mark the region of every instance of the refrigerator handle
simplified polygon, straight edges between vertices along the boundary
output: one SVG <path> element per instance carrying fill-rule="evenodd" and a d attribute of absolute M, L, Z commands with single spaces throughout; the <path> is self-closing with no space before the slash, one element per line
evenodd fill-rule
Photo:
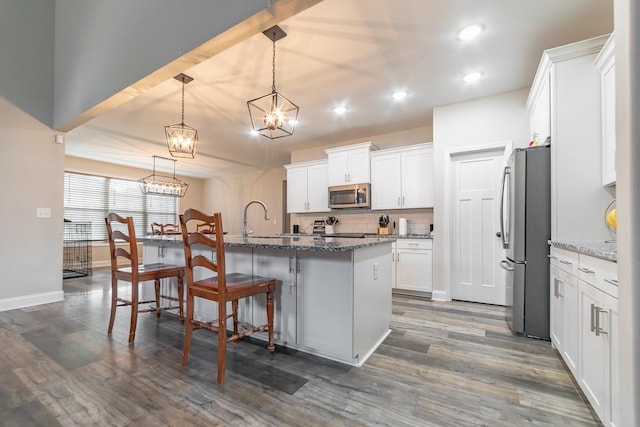
<path fill-rule="evenodd" d="M 507 237 L 505 231 L 505 220 L 504 216 L 505 200 L 505 191 L 509 189 L 507 189 L 507 180 L 510 173 L 510 167 L 506 166 L 504 169 L 503 175 L 501 192 L 500 213 L 500 232 L 503 248 L 507 248 Z"/>
<path fill-rule="evenodd" d="M 514 268 L 510 266 L 508 262 L 506 260 L 502 260 L 500 263 L 501 268 L 502 268 L 507 271 L 514 271 Z"/>

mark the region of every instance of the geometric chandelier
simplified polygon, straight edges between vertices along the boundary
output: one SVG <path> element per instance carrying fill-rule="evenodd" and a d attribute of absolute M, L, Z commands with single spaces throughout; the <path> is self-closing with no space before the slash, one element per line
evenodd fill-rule
<path fill-rule="evenodd" d="M 153 155 L 153 174 L 139 180 L 138 180 L 141 190 L 144 194 L 152 194 L 177 197 L 184 197 L 188 188 L 188 185 L 175 177 L 175 163 L 177 160 Z M 173 162 L 173 176 L 169 176 L 156 174 L 156 158 Z"/>
<path fill-rule="evenodd" d="M 189 126 L 184 123 L 184 86 L 193 80 L 193 78 L 182 73 L 173 78 L 182 82 L 182 109 L 181 122 L 173 125 L 165 126 L 165 131 L 169 152 L 173 157 L 194 158 L 198 140 L 198 134 L 197 130 Z"/>
<path fill-rule="evenodd" d="M 263 32 L 273 43 L 272 80 L 272 89 L 271 93 L 247 102 L 253 130 L 263 136 L 270 139 L 275 139 L 292 135 L 298 120 L 299 107 L 283 95 L 276 90 L 275 80 L 276 76 L 276 53 L 275 42 L 280 39 L 285 37 L 286 33 L 277 25 Z"/>

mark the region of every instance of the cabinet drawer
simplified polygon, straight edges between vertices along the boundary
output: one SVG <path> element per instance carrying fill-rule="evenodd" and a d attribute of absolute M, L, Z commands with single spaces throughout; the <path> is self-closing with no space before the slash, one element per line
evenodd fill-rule
<path fill-rule="evenodd" d="M 397 249 L 432 249 L 432 239 L 419 239 L 415 240 L 409 239 L 398 239 L 396 242 Z"/>
<path fill-rule="evenodd" d="M 580 255 L 580 260 L 578 270 L 578 276 L 580 279 L 615 298 L 618 298 L 617 275 L 617 263 L 600 259 L 586 255 Z"/>
<path fill-rule="evenodd" d="M 579 254 L 575 252 L 562 249 L 554 247 L 550 247 L 550 263 L 571 274 L 578 277 L 579 258 Z"/>

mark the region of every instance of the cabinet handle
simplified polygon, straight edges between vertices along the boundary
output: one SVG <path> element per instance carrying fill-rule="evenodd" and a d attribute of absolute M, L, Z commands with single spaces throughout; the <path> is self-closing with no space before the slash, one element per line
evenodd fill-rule
<path fill-rule="evenodd" d="M 345 172 L 344 178 L 345 182 L 348 182 L 347 174 Z"/>
<path fill-rule="evenodd" d="M 352 181 L 351 180 L 350 178 L 350 174 L 351 173 L 347 174 L 348 178 L 348 182 Z"/>
<path fill-rule="evenodd" d="M 567 261 L 565 260 L 559 259 L 559 262 L 566 265 L 572 265 L 572 262 Z"/>
<path fill-rule="evenodd" d="M 398 253 L 397 256 L 397 262 L 400 262 L 400 253 Z"/>
<path fill-rule="evenodd" d="M 595 332 L 595 319 L 594 312 L 596 307 L 595 304 L 591 304 L 590 307 L 591 307 L 590 326 L 590 330 L 591 332 Z"/>
<path fill-rule="evenodd" d="M 606 279 L 605 277 L 604 281 L 608 283 L 616 286 L 618 285 L 618 281 L 615 279 Z"/>
<path fill-rule="evenodd" d="M 404 206 L 406 203 L 405 196 L 402 196 L 402 205 Z"/>
<path fill-rule="evenodd" d="M 604 334 L 606 335 L 607 333 L 600 325 L 600 314 L 604 313 L 606 315 L 606 311 L 601 309 L 600 307 L 596 306 L 595 311 L 596 318 L 595 335 L 597 336 L 601 336 L 599 335 Z"/>
<path fill-rule="evenodd" d="M 401 206 L 401 199 L 402 198 L 398 197 L 398 201 L 397 202 L 398 206 Z"/>
<path fill-rule="evenodd" d="M 554 278 L 554 296 L 557 297 L 563 297 L 565 296 L 561 293 L 560 292 L 560 285 L 564 283 L 564 281 L 560 279 Z"/>
<path fill-rule="evenodd" d="M 584 273 L 589 274 L 593 274 L 596 272 L 588 269 L 583 267 L 579 267 L 578 270 Z"/>
<path fill-rule="evenodd" d="M 558 258 L 557 256 L 547 255 L 549 259 L 558 259 Z"/>

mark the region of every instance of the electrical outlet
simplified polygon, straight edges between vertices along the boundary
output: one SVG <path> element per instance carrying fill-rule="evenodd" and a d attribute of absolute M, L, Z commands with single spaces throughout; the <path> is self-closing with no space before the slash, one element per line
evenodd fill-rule
<path fill-rule="evenodd" d="M 51 218 L 51 208 L 37 208 L 36 211 L 36 217 L 39 218 Z"/>

